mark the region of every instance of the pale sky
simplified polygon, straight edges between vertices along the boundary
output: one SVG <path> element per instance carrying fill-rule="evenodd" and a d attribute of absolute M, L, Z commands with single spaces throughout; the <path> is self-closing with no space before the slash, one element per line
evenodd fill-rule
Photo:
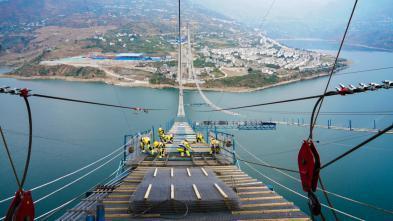
<path fill-rule="evenodd" d="M 328 20 L 345 21 L 349 15 L 354 2 L 354 0 L 192 0 L 209 8 L 212 8 L 231 17 L 244 21 L 251 22 L 262 19 L 268 10 L 269 6 L 274 2 L 271 10 L 266 19 L 267 20 L 272 19 L 299 20 Z M 382 11 L 386 14 L 390 14 L 391 18 L 393 15 L 393 0 L 359 0 L 356 13 L 361 17 L 377 15 Z"/>

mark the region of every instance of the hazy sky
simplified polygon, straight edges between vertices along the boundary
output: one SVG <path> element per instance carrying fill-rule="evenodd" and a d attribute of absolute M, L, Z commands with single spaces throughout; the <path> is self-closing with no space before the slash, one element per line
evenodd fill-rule
<path fill-rule="evenodd" d="M 345 21 L 349 15 L 354 2 L 354 0 L 193 0 L 215 10 L 237 19 L 241 19 L 242 21 L 251 22 L 262 20 L 273 1 L 274 3 L 266 20 L 284 19 L 287 20 L 328 20 Z M 393 0 L 359 0 L 356 13 L 363 16 L 361 17 L 381 14 L 380 11 L 389 10 L 387 13 L 393 16 Z"/>

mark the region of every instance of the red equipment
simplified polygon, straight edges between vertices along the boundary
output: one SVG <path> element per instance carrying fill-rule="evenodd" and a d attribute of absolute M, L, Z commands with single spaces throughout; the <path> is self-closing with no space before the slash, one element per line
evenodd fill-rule
<path fill-rule="evenodd" d="M 315 192 L 316 188 L 317 188 L 319 176 L 320 168 L 320 158 L 318 153 L 312 140 L 305 140 L 299 152 L 298 157 L 298 163 L 300 175 L 302 183 L 303 190 L 306 192 Z"/>
<path fill-rule="evenodd" d="M 18 190 L 15 195 L 14 199 L 13 199 L 7 212 L 7 214 L 5 218 L 5 221 L 33 221 L 34 219 L 35 212 L 34 211 L 34 203 L 32 198 L 31 191 L 28 191 Z"/>

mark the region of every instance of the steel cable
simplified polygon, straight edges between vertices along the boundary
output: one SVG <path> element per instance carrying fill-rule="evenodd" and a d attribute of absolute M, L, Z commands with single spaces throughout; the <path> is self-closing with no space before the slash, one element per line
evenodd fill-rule
<path fill-rule="evenodd" d="M 321 166 L 321 170 L 332 164 L 346 156 L 351 153 L 357 150 L 365 145 L 370 142 L 382 135 L 389 131 L 389 130 L 393 129 L 393 124 L 380 131 L 371 137 L 357 145 L 344 153 L 333 159 Z"/>
<path fill-rule="evenodd" d="M 109 157 L 116 153 L 118 151 L 122 149 L 125 145 L 123 145 L 115 150 L 109 154 L 95 161 L 80 168 L 74 171 L 62 176 L 45 183 L 42 184 L 31 189 L 31 191 L 34 191 L 42 188 L 49 185 L 57 182 L 75 174 L 96 164 Z M 11 196 L 1 200 L 0 199 L 0 204 L 10 200 L 15 196 Z"/>
<path fill-rule="evenodd" d="M 326 190 L 324 191 L 329 194 L 347 201 L 366 207 L 376 210 L 377 210 L 386 214 L 392 215 L 393 213 L 393 211 L 383 208 L 367 203 L 356 200 L 339 194 Z M 265 164 L 269 164 L 260 158 L 256 156 L 246 149 L 242 144 L 237 141 L 238 146 L 247 153 L 254 158 Z M 277 170 L 276 171 L 291 179 L 300 183 L 301 183 L 301 180 L 295 177 L 280 170 L 275 169 Z M 321 189 L 317 187 L 318 191 L 322 191 Z"/>
<path fill-rule="evenodd" d="M 139 111 L 155 111 L 168 110 L 166 109 L 159 109 L 147 108 L 133 107 L 118 105 L 109 104 L 97 102 L 94 102 L 85 100 L 73 99 L 61 97 L 45 95 L 41 94 L 31 94 L 31 96 L 49 99 L 53 99 L 58 100 L 72 102 L 88 104 L 103 106 L 110 107 L 126 109 Z"/>
<path fill-rule="evenodd" d="M 116 159 L 121 155 L 123 154 L 122 152 L 118 154 L 104 163 L 89 172 L 67 184 L 44 196 L 33 202 L 36 203 L 37 203 L 47 198 L 60 191 L 64 189 L 81 180 L 89 175 L 94 172 L 111 162 Z"/>
<path fill-rule="evenodd" d="M 288 187 L 269 177 L 262 173 L 254 167 L 248 163 L 245 163 L 245 166 L 246 165 L 253 170 L 265 178 L 269 180 L 274 183 L 290 192 L 294 193 L 294 194 L 306 199 L 308 199 L 308 197 L 303 195 Z M 365 221 L 364 219 L 360 218 L 335 208 L 330 207 L 327 205 L 322 203 L 321 205 L 326 208 L 333 210 L 339 213 L 355 220 L 364 221 Z"/>

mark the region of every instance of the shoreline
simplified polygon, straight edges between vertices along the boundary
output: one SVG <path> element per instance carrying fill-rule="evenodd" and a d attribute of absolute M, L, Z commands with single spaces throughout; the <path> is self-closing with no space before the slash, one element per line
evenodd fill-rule
<path fill-rule="evenodd" d="M 152 84 L 143 82 L 139 83 L 131 82 L 126 82 L 113 79 L 105 78 L 101 78 L 87 79 L 71 77 L 57 76 L 43 76 L 25 77 L 16 75 L 6 74 L 1 74 L 0 78 L 11 78 L 21 80 L 32 80 L 30 81 L 39 80 L 59 80 L 72 82 L 93 83 L 100 83 L 122 87 L 146 88 L 159 89 L 176 89 L 180 88 L 176 85 L 162 84 Z M 315 75 L 283 81 L 273 84 L 255 88 L 234 87 L 218 88 L 209 88 L 201 87 L 202 90 L 207 91 L 223 92 L 236 93 L 248 93 L 286 85 L 303 81 L 312 80 L 317 78 L 324 77 L 329 75 L 329 73 L 321 73 Z M 198 90 L 197 87 L 182 87 L 186 90 Z"/>

